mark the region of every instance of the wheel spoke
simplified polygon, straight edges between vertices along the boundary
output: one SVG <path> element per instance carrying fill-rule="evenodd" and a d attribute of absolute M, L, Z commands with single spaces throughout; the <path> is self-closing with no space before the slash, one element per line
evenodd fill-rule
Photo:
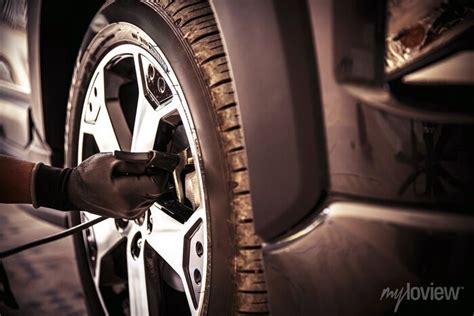
<path fill-rule="evenodd" d="M 150 210 L 152 215 L 154 224 L 152 233 L 146 238 L 151 247 L 179 274 L 182 269 L 183 247 L 184 233 L 185 235 L 184 225 L 180 223 L 160 210 L 154 205 Z"/>
<path fill-rule="evenodd" d="M 96 141 L 98 147 L 101 152 L 111 152 L 120 148 L 118 141 L 109 116 L 107 111 L 105 111 L 105 107 L 102 107 L 95 125 L 93 134 Z"/>
<path fill-rule="evenodd" d="M 127 260 L 128 282 L 129 291 L 130 311 L 130 315 L 135 316 L 148 315 L 148 300 L 146 284 L 146 276 L 144 256 L 144 240 L 142 239 L 139 246 L 140 248 L 139 255 L 135 256 L 131 253 L 133 252 L 132 248 L 136 246 L 136 240 L 133 238 L 128 238 L 127 251 Z"/>
<path fill-rule="evenodd" d="M 81 132 L 84 133 L 93 135 L 96 141 L 98 147 L 101 152 L 110 152 L 120 148 L 119 144 L 109 112 L 105 106 L 104 87 L 104 78 L 103 71 L 99 71 L 96 76 L 93 84 L 89 92 L 88 98 L 88 102 L 85 103 L 85 111 L 81 128 Z"/>
<path fill-rule="evenodd" d="M 129 151 L 131 147 L 132 135 L 125 118 L 122 108 L 118 99 L 111 99 L 106 101 L 106 106 L 110 122 L 121 150 Z"/>
<path fill-rule="evenodd" d="M 85 238 L 93 238 L 87 242 L 93 242 L 95 246 L 96 252 L 93 259 L 96 262 L 94 272 L 94 281 L 98 287 L 99 285 L 100 276 L 102 265 L 102 259 L 126 237 L 122 234 L 116 229 L 115 220 L 111 218 L 94 225 L 93 235 Z M 84 218 L 89 221 L 97 218 L 100 216 L 90 213 L 86 212 L 82 212 Z"/>
<path fill-rule="evenodd" d="M 140 55 L 134 55 L 135 67 L 137 71 L 137 80 L 139 95 L 133 131 L 132 144 L 132 151 L 147 151 L 152 149 L 155 141 L 156 133 L 161 118 L 176 110 L 176 104 L 172 101 L 165 106 L 154 109 L 154 107 L 145 96 L 146 87 L 143 81 L 145 77 L 144 67 L 140 59 Z"/>
<path fill-rule="evenodd" d="M 160 117 L 143 97 L 139 96 L 137 111 L 135 119 L 131 150 L 134 151 L 147 151 L 153 149 L 156 133 L 158 126 Z"/>
<path fill-rule="evenodd" d="M 108 219 L 96 225 L 95 226 L 94 232 L 97 245 L 97 261 L 96 276 L 100 278 L 100 271 L 102 262 L 102 258 L 106 255 L 122 241 L 125 237 L 121 233 L 116 230 L 114 219 Z"/>
<path fill-rule="evenodd" d="M 200 284 L 196 284 L 193 272 L 197 266 L 202 279 L 205 272 L 205 261 L 197 262 L 197 256 L 191 252 L 195 251 L 194 243 L 191 243 L 191 249 L 187 244 L 186 240 L 199 237 L 201 243 L 204 243 L 203 237 L 195 233 L 198 226 L 202 226 L 202 219 L 205 214 L 203 208 L 198 209 L 184 225 L 180 223 L 161 211 L 158 207 L 154 206 L 151 210 L 154 224 L 152 233 L 147 236 L 147 242 L 167 263 L 177 274 L 180 278 L 183 285 L 190 310 L 194 314 L 196 310 L 201 290 Z M 190 270 L 189 266 L 192 266 Z"/>

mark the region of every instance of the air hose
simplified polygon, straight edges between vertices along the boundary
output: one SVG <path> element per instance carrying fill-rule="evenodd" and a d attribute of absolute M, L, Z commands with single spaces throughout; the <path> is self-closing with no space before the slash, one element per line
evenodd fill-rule
<path fill-rule="evenodd" d="M 69 228 L 61 232 L 47 236 L 43 238 L 35 240 L 7 250 L 0 252 L 0 259 L 2 259 L 18 253 L 28 249 L 42 245 L 51 242 L 58 240 L 71 235 L 77 232 L 81 231 L 90 227 L 109 218 L 109 217 L 102 216 L 97 218 L 80 224 Z"/>

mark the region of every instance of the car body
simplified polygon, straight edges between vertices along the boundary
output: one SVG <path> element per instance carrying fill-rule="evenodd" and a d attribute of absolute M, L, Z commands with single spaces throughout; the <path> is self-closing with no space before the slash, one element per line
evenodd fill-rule
<path fill-rule="evenodd" d="M 439 305 L 438 313 L 458 308 L 471 308 L 466 299 L 473 294 L 474 226 L 471 209 L 474 202 L 474 149 L 471 143 L 474 132 L 473 99 L 467 90 L 473 86 L 472 58 L 472 20 L 463 21 L 446 43 L 434 45 L 398 65 L 387 65 L 385 53 L 389 44 L 388 34 L 403 36 L 409 28 L 439 10 L 440 2 L 411 7 L 409 0 L 393 8 L 395 1 L 250 1 L 212 0 L 211 4 L 219 24 L 230 63 L 245 133 L 256 232 L 263 240 L 263 260 L 271 313 L 278 315 L 349 314 L 375 314 L 392 312 L 395 300 L 383 300 L 381 295 L 386 288 L 400 288 L 408 283 L 421 286 L 438 285 L 464 287 L 459 305 Z M 9 106 L 17 115 L 9 117 L 0 112 L 4 133 L 0 141 L 2 151 L 15 156 L 62 166 L 64 162 L 64 140 L 67 100 L 74 64 L 85 30 L 102 3 L 98 1 L 64 2 L 29 1 L 27 29 L 31 102 L 22 94 L 23 102 L 10 102 Z M 440 80 L 435 73 L 446 63 L 459 70 L 452 72 L 452 79 Z M 429 302 L 407 302 L 408 308 L 432 311 Z M 470 17 L 472 7 L 468 4 L 465 9 Z M 423 72 L 428 66 L 435 67 L 430 73 Z M 396 16 L 405 17 L 401 23 Z M 19 134 L 22 138 L 12 143 Z"/>

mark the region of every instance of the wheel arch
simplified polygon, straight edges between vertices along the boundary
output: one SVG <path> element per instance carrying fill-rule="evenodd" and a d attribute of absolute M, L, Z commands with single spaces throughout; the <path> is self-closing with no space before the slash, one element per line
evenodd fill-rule
<path fill-rule="evenodd" d="M 245 0 L 241 1 L 210 0 L 220 29 L 233 76 L 233 80 L 242 118 L 241 123 L 244 130 L 256 233 L 262 237 L 264 241 L 271 241 L 287 233 L 313 212 L 320 210 L 320 205 L 326 197 L 328 182 L 326 162 L 327 160 L 318 72 L 314 50 L 311 25 L 306 1 L 299 0 L 290 2 Z"/>

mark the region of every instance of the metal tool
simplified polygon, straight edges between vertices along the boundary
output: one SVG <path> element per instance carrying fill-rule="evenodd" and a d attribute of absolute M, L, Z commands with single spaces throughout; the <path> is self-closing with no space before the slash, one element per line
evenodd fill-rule
<path fill-rule="evenodd" d="M 120 151 L 116 150 L 114 153 L 115 158 L 125 161 L 139 163 L 146 163 L 146 174 L 150 176 L 159 174 L 161 171 L 173 172 L 176 167 L 179 163 L 180 159 L 179 155 L 171 153 L 162 152 L 154 150 L 150 150 L 149 152 L 134 152 Z"/>
<path fill-rule="evenodd" d="M 150 176 L 157 175 L 164 171 L 172 172 L 175 183 L 176 194 L 169 192 L 163 194 L 159 197 L 158 202 L 162 210 L 183 224 L 193 214 L 193 210 L 184 204 L 184 188 L 179 175 L 192 157 L 189 150 L 184 150 L 178 154 L 168 153 L 152 150 L 148 152 L 133 152 L 115 151 L 114 155 L 117 159 L 130 162 L 139 163 L 144 163 L 147 165 L 145 173 Z"/>

